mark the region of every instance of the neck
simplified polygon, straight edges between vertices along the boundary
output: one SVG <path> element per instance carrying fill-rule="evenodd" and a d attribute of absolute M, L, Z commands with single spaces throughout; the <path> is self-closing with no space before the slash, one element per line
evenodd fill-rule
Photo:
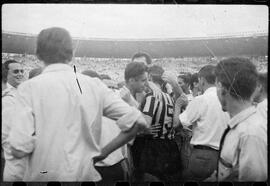
<path fill-rule="evenodd" d="M 237 100 L 233 99 L 235 100 L 231 101 L 230 102 L 228 105 L 228 111 L 229 113 L 231 118 L 233 117 L 244 110 L 252 106 L 252 102 L 247 100 Z"/>
<path fill-rule="evenodd" d="M 126 84 L 126 86 L 129 90 L 131 93 L 134 98 L 136 93 L 129 84 Z"/>
<path fill-rule="evenodd" d="M 2 91 L 6 89 L 7 87 L 6 83 L 3 83 L 2 81 Z"/>
<path fill-rule="evenodd" d="M 205 84 L 203 88 L 203 92 L 204 92 L 209 88 L 214 87 L 216 85 L 209 84 Z"/>

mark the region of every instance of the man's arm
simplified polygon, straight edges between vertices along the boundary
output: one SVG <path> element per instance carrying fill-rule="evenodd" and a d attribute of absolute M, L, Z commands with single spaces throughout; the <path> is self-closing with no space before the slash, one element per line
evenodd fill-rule
<path fill-rule="evenodd" d="M 14 114 L 11 122 L 12 124 L 9 135 L 7 139 L 11 147 L 11 151 L 14 156 L 18 158 L 22 158 L 22 157 L 27 155 L 33 151 L 35 146 L 35 133 L 34 114 L 30 105 L 31 105 L 31 100 L 29 96 L 30 95 L 30 90 L 28 85 L 24 83 L 24 85 L 19 86 L 16 96 Z"/>

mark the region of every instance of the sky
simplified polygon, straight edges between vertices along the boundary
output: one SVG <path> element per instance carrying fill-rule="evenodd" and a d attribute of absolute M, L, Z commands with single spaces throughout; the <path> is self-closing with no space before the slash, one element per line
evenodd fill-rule
<path fill-rule="evenodd" d="M 55 26 L 66 28 L 70 33 L 72 37 L 89 38 L 136 39 L 188 38 L 195 37 L 208 37 L 220 35 L 237 35 L 241 33 L 258 32 L 263 32 L 268 34 L 268 7 L 263 5 L 146 5 L 90 4 L 4 4 L 2 7 L 2 31 L 9 32 L 17 32 L 37 35 L 42 29 Z"/>

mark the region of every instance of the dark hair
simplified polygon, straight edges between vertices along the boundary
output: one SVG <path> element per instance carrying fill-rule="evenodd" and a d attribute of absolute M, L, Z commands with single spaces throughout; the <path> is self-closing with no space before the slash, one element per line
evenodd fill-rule
<path fill-rule="evenodd" d="M 189 84 L 190 83 L 191 75 L 192 74 L 188 73 L 186 74 L 182 74 L 178 75 L 178 78 L 184 79 L 183 80 L 185 84 Z"/>
<path fill-rule="evenodd" d="M 211 84 L 215 84 L 215 78 L 216 80 L 215 73 L 215 66 L 211 65 L 207 65 L 203 67 L 202 67 L 198 73 L 198 76 L 199 78 L 202 77 L 206 79 L 207 83 Z"/>
<path fill-rule="evenodd" d="M 88 76 L 89 76 L 93 78 L 97 77 L 97 78 L 101 79 L 100 75 L 96 72 L 92 70 L 85 70 L 81 73 Z"/>
<path fill-rule="evenodd" d="M 194 83 L 198 83 L 199 81 L 198 77 L 198 73 L 195 73 L 191 75 L 189 85 L 190 85 L 190 89 L 193 90 L 194 86 Z"/>
<path fill-rule="evenodd" d="M 64 63 L 67 61 L 71 61 L 73 55 L 72 40 L 70 35 L 68 31 L 62 28 L 57 27 L 53 27 L 51 28 L 45 29 L 40 32 L 37 39 L 37 45 L 36 54 L 38 58 L 48 64 L 57 63 Z"/>
<path fill-rule="evenodd" d="M 9 68 L 9 65 L 13 63 L 17 63 L 21 64 L 21 63 L 15 60 L 9 60 L 5 61 L 2 65 L 2 81 L 6 83 L 7 81 L 8 72 Z"/>
<path fill-rule="evenodd" d="M 42 73 L 42 68 L 34 68 L 36 69 L 32 69 L 29 73 L 29 79 L 30 79 Z"/>
<path fill-rule="evenodd" d="M 135 54 L 134 54 L 132 58 L 132 63 L 136 57 L 137 58 L 145 57 L 146 61 L 146 62 L 149 66 L 152 62 L 152 59 L 150 55 L 147 53 L 143 52 L 139 52 Z"/>
<path fill-rule="evenodd" d="M 258 83 L 261 84 L 264 92 L 268 93 L 268 83 L 267 85 L 268 81 L 268 72 L 264 72 L 266 73 L 259 73 L 258 76 Z"/>
<path fill-rule="evenodd" d="M 160 85 L 162 85 L 164 82 L 161 77 L 162 77 L 162 76 L 164 72 L 164 70 L 161 66 L 155 65 L 152 66 L 148 68 L 150 69 L 148 71 L 152 78 L 152 81 L 158 83 Z"/>
<path fill-rule="evenodd" d="M 107 79 L 107 80 L 111 80 L 111 77 L 109 75 L 105 74 L 100 74 L 100 77 L 102 80 Z"/>
<path fill-rule="evenodd" d="M 135 78 L 135 79 L 139 76 L 145 73 L 146 71 L 147 73 L 147 67 L 144 63 L 138 62 L 130 62 L 132 63 L 128 63 L 125 69 L 124 76 L 126 77 L 124 77 L 127 82 L 130 78 Z"/>
<path fill-rule="evenodd" d="M 218 83 L 219 81 L 222 85 L 222 86 L 228 90 L 231 96 L 238 100 L 241 99 L 245 100 L 249 100 L 255 89 L 256 88 L 257 74 L 256 68 L 254 64 L 249 60 L 245 58 L 233 57 L 235 58 L 230 58 L 220 61 L 217 66 L 215 72 Z"/>

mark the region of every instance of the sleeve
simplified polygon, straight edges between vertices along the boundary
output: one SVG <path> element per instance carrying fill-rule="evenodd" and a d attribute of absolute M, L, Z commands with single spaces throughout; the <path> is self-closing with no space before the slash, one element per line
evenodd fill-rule
<path fill-rule="evenodd" d="M 240 139 L 240 145 L 239 166 L 239 181 L 266 181 L 267 179 L 267 164 L 268 166 L 267 159 L 267 145 L 263 140 L 256 136 L 245 136 Z"/>
<path fill-rule="evenodd" d="M 108 88 L 101 82 L 99 85 L 101 89 L 103 97 L 103 115 L 111 119 L 116 120 L 116 123 L 122 131 L 126 131 L 132 128 L 134 124 L 141 115 L 140 111 L 137 108 L 129 106 L 126 102 L 123 101 L 119 95 Z"/>
<path fill-rule="evenodd" d="M 29 85 L 23 84 L 18 89 L 16 97 L 15 106 L 12 122 L 12 126 L 10 130 L 10 135 L 9 133 L 8 141 L 13 149 L 20 151 L 27 154 L 32 152 L 34 150 L 35 144 L 35 130 L 34 115 L 33 111 L 31 107 L 31 101 L 30 97 L 31 93 Z"/>
<path fill-rule="evenodd" d="M 2 146 L 5 150 L 8 145 L 7 144 L 8 133 L 9 134 L 11 126 L 11 119 L 12 119 L 15 107 L 15 96 L 11 95 L 8 95 L 2 98 L 2 139 Z"/>
<path fill-rule="evenodd" d="M 204 109 L 205 105 L 203 99 L 197 99 L 199 98 L 195 99 L 188 104 L 186 110 L 182 113 L 179 116 L 180 122 L 185 126 L 189 126 L 191 125 L 198 120 L 199 120 Z"/>

